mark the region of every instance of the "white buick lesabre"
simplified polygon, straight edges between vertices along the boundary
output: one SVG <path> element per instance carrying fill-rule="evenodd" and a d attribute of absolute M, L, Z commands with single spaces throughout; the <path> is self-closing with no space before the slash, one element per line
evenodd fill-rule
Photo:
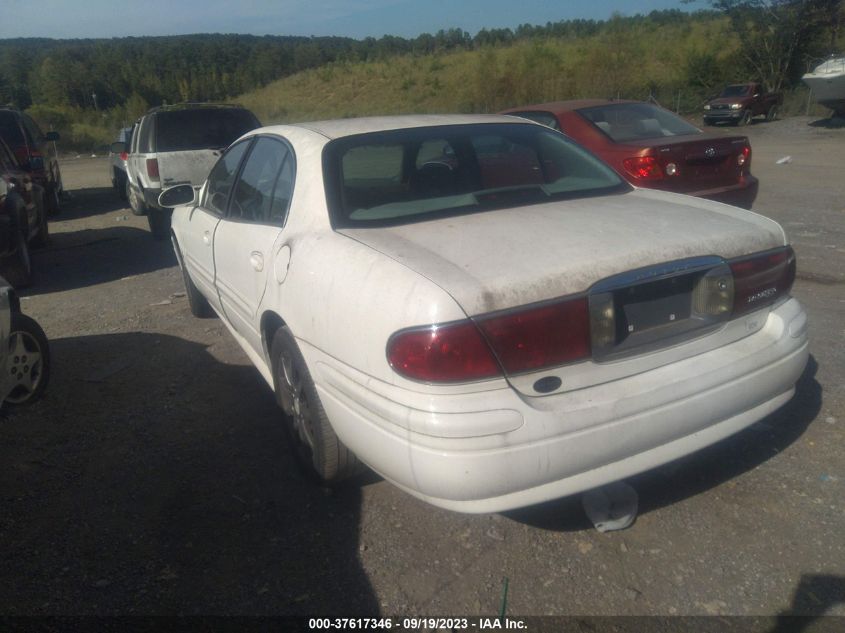
<path fill-rule="evenodd" d="M 278 396 L 298 458 L 322 481 L 335 481 L 358 471 L 364 463 L 401 488 L 433 504 L 464 512 L 492 512 L 533 504 L 590 489 L 663 464 L 740 431 L 788 402 L 808 357 L 806 314 L 791 294 L 796 259 L 779 224 L 757 214 L 710 201 L 629 186 L 606 165 L 556 131 L 530 122 L 503 116 L 407 116 L 329 121 L 255 129 L 234 143 L 220 159 L 197 195 L 188 185 L 164 191 L 161 203 L 175 207 L 171 233 L 194 315 L 218 314 Z"/>

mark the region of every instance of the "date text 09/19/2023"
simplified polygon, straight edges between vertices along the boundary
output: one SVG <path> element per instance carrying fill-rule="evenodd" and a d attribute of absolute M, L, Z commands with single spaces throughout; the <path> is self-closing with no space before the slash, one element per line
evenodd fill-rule
<path fill-rule="evenodd" d="M 520 619 L 505 617 L 498 618 L 484 617 L 467 618 L 463 617 L 453 618 L 425 616 L 427 617 L 379 618 L 310 618 L 308 622 L 309 630 L 388 630 L 395 629 L 399 631 L 432 630 L 526 630 L 526 623 Z"/>

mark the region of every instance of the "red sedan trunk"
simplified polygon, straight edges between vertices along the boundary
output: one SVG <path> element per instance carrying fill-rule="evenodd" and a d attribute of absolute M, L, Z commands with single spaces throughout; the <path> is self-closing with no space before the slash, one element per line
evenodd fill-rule
<path fill-rule="evenodd" d="M 626 101 L 589 100 L 553 103 L 512 109 L 504 113 L 531 119 L 558 129 L 597 155 L 635 186 L 658 189 L 713 199 L 750 209 L 758 191 L 758 181 L 750 173 L 751 149 L 746 136 L 728 136 L 716 133 L 705 133 L 674 114 L 650 104 Z"/>

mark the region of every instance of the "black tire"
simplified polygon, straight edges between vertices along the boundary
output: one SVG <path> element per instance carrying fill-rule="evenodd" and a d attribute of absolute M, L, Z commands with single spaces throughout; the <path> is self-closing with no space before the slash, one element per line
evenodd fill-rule
<path fill-rule="evenodd" d="M 271 347 L 271 355 L 277 401 L 284 411 L 287 435 L 298 463 L 308 477 L 324 484 L 334 484 L 359 473 L 365 468 L 354 454 L 338 439 L 325 413 L 303 357 L 289 329 L 283 325 L 275 333 Z"/>
<path fill-rule="evenodd" d="M 17 289 L 28 287 L 32 282 L 32 264 L 28 245 L 26 239 L 21 231 L 15 226 L 15 233 L 16 247 L 14 253 L 8 256 L 3 258 L 2 263 L 3 275 L 12 286 Z"/>
<path fill-rule="evenodd" d="M 778 113 L 778 109 L 777 105 L 772 105 L 768 110 L 766 114 L 766 120 L 770 122 L 776 120 Z"/>
<path fill-rule="evenodd" d="M 166 240 L 170 236 L 171 216 L 171 211 L 162 209 L 155 207 L 148 207 L 147 211 L 147 215 L 149 227 L 154 239 L 158 241 Z"/>
<path fill-rule="evenodd" d="M 147 208 L 142 198 L 138 193 L 131 185 L 127 176 L 125 187 L 125 195 L 133 214 L 137 216 L 142 216 L 147 214 Z"/>
<path fill-rule="evenodd" d="M 48 186 L 45 192 L 45 205 L 48 216 L 54 216 L 59 214 L 61 209 L 61 194 L 57 182 L 52 185 Z"/>
<path fill-rule="evenodd" d="M 126 201 L 128 200 L 127 183 L 127 178 L 124 172 L 116 168 L 113 168 L 113 176 L 112 181 L 115 192 L 119 199 Z"/>
<path fill-rule="evenodd" d="M 31 318 L 19 312 L 13 312 L 11 316 L 11 325 L 8 343 L 8 355 L 5 370 L 13 385 L 4 402 L 11 407 L 30 405 L 41 397 L 46 389 L 50 374 L 50 357 L 48 340 L 38 323 Z"/>
<path fill-rule="evenodd" d="M 46 247 L 49 243 L 49 230 L 47 216 L 47 210 L 44 203 L 43 190 L 36 197 L 36 205 L 40 214 L 39 225 L 39 229 L 36 237 L 31 240 L 30 245 L 34 248 L 41 248 Z"/>
<path fill-rule="evenodd" d="M 185 266 L 181 252 L 175 238 L 171 235 L 173 246 L 182 275 L 190 310 L 193 316 L 200 318 L 209 318 L 216 315 L 207 300 L 199 291 L 193 282 Z"/>
<path fill-rule="evenodd" d="M 750 110 L 744 110 L 741 117 L 737 122 L 737 126 L 745 126 L 749 124 L 752 120 L 753 116 Z"/>

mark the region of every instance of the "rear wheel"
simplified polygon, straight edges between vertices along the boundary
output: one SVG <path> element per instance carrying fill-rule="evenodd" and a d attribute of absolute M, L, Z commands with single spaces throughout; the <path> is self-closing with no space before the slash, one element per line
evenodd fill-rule
<path fill-rule="evenodd" d="M 283 325 L 275 333 L 271 347 L 275 388 L 278 401 L 286 415 L 287 436 L 298 462 L 308 476 L 322 483 L 335 483 L 361 472 L 364 468 L 355 456 L 338 438 L 333 430 L 320 401 L 314 384 L 301 353 L 289 329 Z"/>
<path fill-rule="evenodd" d="M 113 167 L 113 185 L 116 193 L 120 199 L 128 200 L 128 195 L 127 178 L 124 172 Z"/>
<path fill-rule="evenodd" d="M 145 203 L 138 194 L 138 193 L 131 185 L 127 176 L 125 180 L 125 195 L 133 214 L 139 216 L 147 215 L 147 209 Z"/>
<path fill-rule="evenodd" d="M 3 258 L 2 262 L 5 277 L 12 286 L 17 289 L 28 287 L 32 282 L 32 266 L 29 248 L 27 241 L 22 232 L 16 226 L 15 231 L 16 248 L 13 254 Z"/>
<path fill-rule="evenodd" d="M 11 325 L 8 346 L 8 353 L 5 371 L 11 382 L 12 387 L 4 402 L 11 406 L 23 406 L 31 404 L 41 397 L 46 389 L 50 373 L 50 360 L 48 340 L 40 326 L 32 318 L 14 311 L 11 317 Z"/>
<path fill-rule="evenodd" d="M 153 207 L 147 207 L 147 215 L 149 227 L 154 239 L 158 241 L 167 239 L 170 234 L 171 218 L 171 211 Z"/>
<path fill-rule="evenodd" d="M 32 247 L 37 248 L 47 247 L 49 240 L 49 230 L 47 216 L 47 211 L 44 203 L 43 190 L 36 195 L 36 205 L 39 215 L 39 228 L 36 237 L 32 239 L 31 243 Z"/>
<path fill-rule="evenodd" d="M 46 188 L 45 195 L 46 198 L 45 203 L 47 215 L 52 216 L 59 214 L 61 206 L 61 198 L 58 183 L 54 183 Z"/>

